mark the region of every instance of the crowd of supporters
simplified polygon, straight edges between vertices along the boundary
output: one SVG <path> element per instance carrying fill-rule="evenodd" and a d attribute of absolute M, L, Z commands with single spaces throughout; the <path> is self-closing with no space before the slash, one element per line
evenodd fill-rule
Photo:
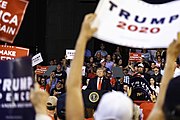
<path fill-rule="evenodd" d="M 130 61 L 128 65 L 124 67 L 121 57 L 123 57 L 120 53 L 118 58 L 115 54 L 113 59 L 105 50 L 105 46 L 101 43 L 101 50 L 98 50 L 93 57 L 89 56 L 85 58 L 84 65 L 86 67 L 86 71 L 85 76 L 81 74 L 82 70 L 85 46 L 92 35 L 96 30 L 90 27 L 90 24 L 95 17 L 94 13 L 86 16 L 84 21 L 82 25 L 82 30 L 76 44 L 76 53 L 73 61 L 70 66 L 65 58 L 59 63 L 55 60 L 50 62 L 51 65 L 57 65 L 55 70 L 53 70 L 47 78 L 43 78 L 46 76 L 38 76 L 37 80 L 40 85 L 41 90 L 46 91 L 46 92 L 39 91 L 36 86 L 35 91 L 31 91 L 31 100 L 35 108 L 37 120 L 39 120 L 46 117 L 47 120 L 49 120 L 49 118 L 46 114 L 43 104 L 37 104 L 39 101 L 41 95 L 42 101 L 46 101 L 46 108 L 47 106 L 49 117 L 50 115 L 52 119 L 56 119 L 56 114 L 60 119 L 64 111 L 62 113 L 62 103 L 64 107 L 66 100 L 66 117 L 68 120 L 73 119 L 84 119 L 84 105 L 82 99 L 82 92 L 80 86 L 84 89 L 104 90 L 113 91 L 123 91 L 121 92 L 109 92 L 103 96 L 99 104 L 97 109 L 94 114 L 94 118 L 98 120 L 105 119 L 119 119 L 128 120 L 132 119 L 135 120 L 133 112 L 137 112 L 133 107 L 133 103 L 131 99 L 126 96 L 131 96 L 131 89 L 134 84 L 138 87 L 142 86 L 142 89 L 150 90 L 151 91 L 150 96 L 149 101 L 156 102 L 154 108 L 149 117 L 149 120 L 160 119 L 168 118 L 179 119 L 179 108 L 177 108 L 179 103 L 175 99 L 171 99 L 171 97 L 178 97 L 171 93 L 175 90 L 173 88 L 178 85 L 172 83 L 176 80 L 175 79 L 171 80 L 175 76 L 179 75 L 179 60 L 175 58 L 177 58 L 179 54 L 180 40 L 180 33 L 178 33 L 178 40 L 172 42 L 169 46 L 167 50 L 167 60 L 163 55 L 166 51 L 159 51 L 159 50 L 147 52 L 142 52 L 142 55 L 139 61 L 134 62 Z M 113 73 L 113 67 L 119 68 L 123 71 L 123 75 L 119 77 L 115 77 Z M 137 92 L 136 96 L 141 96 L 144 94 L 141 92 Z M 51 95 L 47 101 L 47 92 Z M 155 53 L 154 59 L 151 53 L 151 52 Z M 111 101 L 114 104 L 108 105 Z M 171 83 L 169 88 L 168 83 Z M 61 109 L 58 109 L 59 104 Z M 135 81 L 139 79 L 142 81 Z M 146 86 L 152 87 L 150 89 Z M 66 98 L 64 96 L 66 92 Z M 137 120 L 140 118 L 137 116 Z M 160 88 L 160 94 L 159 91 L 159 86 Z M 56 110 L 56 105 L 57 107 L 57 113 Z M 159 92 L 159 97 L 157 97 Z M 166 61 L 166 65 L 164 62 Z M 83 82 L 81 82 L 81 78 Z M 172 102 L 168 101 L 171 100 Z"/>
<path fill-rule="evenodd" d="M 144 49 L 140 50 L 134 49 L 135 52 L 140 53 L 141 53 L 140 61 L 130 61 L 129 60 L 128 65 L 124 65 L 125 61 L 122 61 L 122 56 L 120 51 L 120 47 L 116 48 L 112 55 L 107 53 L 110 51 L 106 51 L 105 48 L 104 44 L 100 44 L 100 50 L 97 50 L 93 55 L 90 50 L 86 50 L 84 64 L 85 68 L 86 66 L 85 74 L 82 75 L 82 88 L 83 90 L 92 88 L 88 86 L 89 81 L 97 77 L 98 77 L 97 70 L 99 68 L 103 70 L 103 77 L 110 83 L 110 87 L 106 90 L 113 91 L 120 91 L 130 97 L 131 96 L 132 88 L 131 83 L 132 78 L 142 78 L 146 81 L 147 81 L 150 87 L 153 91 L 150 95 L 150 99 L 146 99 L 138 97 L 139 98 L 134 98 L 132 99 L 139 100 L 147 100 L 152 102 L 156 102 L 159 91 L 159 88 L 161 84 L 161 79 L 164 72 L 165 60 L 166 60 L 165 55 L 166 51 L 157 49 L 158 50 L 146 50 Z M 49 65 L 56 65 L 56 69 L 55 69 L 51 72 L 49 76 L 43 76 L 38 75 L 37 80 L 40 86 L 40 90 L 47 91 L 51 97 L 54 96 L 57 98 L 66 93 L 65 82 L 66 84 L 66 79 L 69 73 L 70 65 L 71 60 L 67 60 L 65 57 L 59 62 L 58 63 L 56 59 L 49 61 Z M 114 67 L 119 67 L 123 74 L 122 77 L 114 77 L 113 74 L 113 68 L 116 68 Z M 177 67 L 178 69 L 178 65 L 177 63 Z"/>
<path fill-rule="evenodd" d="M 94 78 L 98 75 L 96 75 L 97 68 L 101 68 L 103 69 L 105 78 L 110 80 L 110 85 L 111 83 L 112 90 L 125 92 L 130 86 L 130 82 L 131 78 L 135 77 L 139 77 L 143 78 L 148 82 L 150 86 L 154 91 L 154 95 L 157 96 L 158 94 L 162 76 L 164 72 L 166 50 L 157 49 L 155 50 L 137 49 L 133 49 L 135 53 L 140 53 L 141 57 L 140 61 L 129 61 L 127 66 L 123 63 L 127 63 L 122 60 L 122 55 L 120 49 L 120 47 L 117 47 L 113 53 L 114 54 L 107 54 L 110 52 L 105 50 L 105 48 L 104 43 L 100 44 L 100 50 L 95 51 L 95 54 L 91 53 L 91 51 L 86 49 L 85 55 L 84 66 L 86 67 L 85 71 L 85 75 L 82 76 L 83 79 L 82 86 L 87 86 L 89 80 Z M 59 62 L 58 63 L 56 59 L 50 61 L 49 64 L 52 65 L 57 65 L 56 69 L 48 76 L 40 76 L 38 77 L 38 81 L 41 86 L 41 89 L 45 90 L 51 95 L 57 96 L 60 94 L 65 93 L 65 82 L 70 66 L 70 61 L 65 58 L 64 58 Z M 115 67 L 119 67 L 122 70 L 123 74 L 122 78 L 118 77 L 114 77 L 113 75 L 113 71 L 111 70 Z M 119 87 L 116 86 L 118 85 Z"/>

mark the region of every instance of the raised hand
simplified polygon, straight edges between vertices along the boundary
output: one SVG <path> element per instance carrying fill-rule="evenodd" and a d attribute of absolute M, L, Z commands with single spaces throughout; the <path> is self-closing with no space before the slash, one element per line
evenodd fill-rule
<path fill-rule="evenodd" d="M 91 28 L 91 24 L 95 18 L 97 16 L 95 14 L 91 13 L 92 14 L 87 14 L 84 19 L 82 24 L 81 29 L 80 36 L 81 36 L 87 39 L 88 41 L 92 36 L 97 30 L 97 28 Z"/>
<path fill-rule="evenodd" d="M 175 61 L 179 55 L 180 53 L 180 31 L 177 36 L 177 40 L 174 40 L 169 46 L 167 50 L 167 60 L 170 60 Z"/>
<path fill-rule="evenodd" d="M 46 103 L 49 96 L 48 93 L 41 90 L 40 91 L 39 84 L 37 83 L 35 83 L 34 86 L 35 87 L 31 89 L 30 95 L 30 99 L 35 109 L 37 115 L 38 114 L 47 114 L 46 107 Z"/>

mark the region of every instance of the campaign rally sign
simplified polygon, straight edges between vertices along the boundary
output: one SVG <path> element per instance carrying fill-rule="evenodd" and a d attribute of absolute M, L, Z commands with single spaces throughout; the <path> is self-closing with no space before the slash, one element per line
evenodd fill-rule
<path fill-rule="evenodd" d="M 12 46 L 4 45 L 0 45 L 0 60 L 9 60 L 21 57 L 28 56 L 29 54 L 29 49 L 27 48 Z"/>
<path fill-rule="evenodd" d="M 0 0 L 0 40 L 11 43 L 13 43 L 14 39 L 18 32 L 24 16 L 26 8 L 27 8 L 28 2 L 27 0 Z"/>
<path fill-rule="evenodd" d="M 34 112 L 33 107 L 30 101 L 30 88 L 33 84 L 32 73 L 32 69 L 31 58 L 27 57 L 22 57 L 24 58 L 18 58 L 14 60 L 0 61 L 0 119 L 3 120 L 34 120 Z"/>
<path fill-rule="evenodd" d="M 167 3 L 161 4 L 151 4 L 138 0 L 100 0 L 95 12 L 97 16 L 93 24 L 92 23 L 92 27 L 97 27 L 98 29 L 94 36 L 95 37 L 104 41 L 125 46 L 143 48 L 167 48 L 167 47 L 173 40 L 173 39 L 177 38 L 177 33 L 180 32 L 180 2 L 179 0 Z"/>
<path fill-rule="evenodd" d="M 49 74 L 56 69 L 57 65 L 49 66 L 45 66 L 37 65 L 36 67 L 35 74 L 40 75 L 47 76 L 51 75 Z"/>
<path fill-rule="evenodd" d="M 131 61 L 140 62 L 141 60 L 141 53 L 134 53 L 130 52 L 129 55 L 129 61 Z"/>
<path fill-rule="evenodd" d="M 36 54 L 36 55 L 32 57 L 32 65 L 33 67 L 38 64 L 42 62 L 43 62 L 43 57 L 42 59 L 41 53 L 40 53 Z"/>
<path fill-rule="evenodd" d="M 46 70 L 45 73 L 42 75 L 46 76 L 50 76 L 51 72 L 55 70 L 56 70 L 57 65 L 51 65 L 53 66 L 48 66 L 47 72 Z"/>
<path fill-rule="evenodd" d="M 85 74 L 86 70 L 86 66 L 82 66 L 82 70 L 81 75 L 83 76 L 87 75 Z M 71 67 L 67 67 L 66 72 L 67 74 L 67 78 L 69 76 Z"/>
<path fill-rule="evenodd" d="M 48 70 L 49 66 L 43 66 L 37 65 L 36 68 L 35 73 L 38 75 L 42 75 Z"/>
<path fill-rule="evenodd" d="M 75 50 L 66 50 L 66 59 L 73 59 L 75 54 Z"/>
<path fill-rule="evenodd" d="M 85 76 L 86 74 L 85 75 L 86 71 L 86 66 L 82 66 L 82 76 Z"/>

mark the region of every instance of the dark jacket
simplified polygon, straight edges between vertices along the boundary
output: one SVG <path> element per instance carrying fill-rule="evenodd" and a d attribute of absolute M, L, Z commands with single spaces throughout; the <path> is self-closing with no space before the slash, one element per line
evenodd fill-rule
<path fill-rule="evenodd" d="M 107 90 L 111 91 L 113 89 L 111 87 L 110 80 L 105 78 L 106 77 L 103 77 L 102 82 L 101 90 Z M 87 87 L 87 89 L 92 90 L 97 90 L 97 83 L 98 77 L 93 78 L 95 79 L 90 79 L 89 83 Z"/>

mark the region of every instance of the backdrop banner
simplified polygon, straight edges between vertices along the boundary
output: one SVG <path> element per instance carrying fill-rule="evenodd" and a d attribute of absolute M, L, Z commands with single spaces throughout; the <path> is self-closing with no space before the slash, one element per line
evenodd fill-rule
<path fill-rule="evenodd" d="M 167 47 L 173 40 L 173 39 L 177 38 L 177 33 L 180 32 L 180 2 L 179 0 L 167 3 L 161 4 L 151 4 L 138 0 L 100 0 L 95 12 L 97 16 L 95 20 L 93 24 L 92 22 L 92 27 L 97 27 L 98 31 L 93 36 L 101 40 L 112 43 L 130 47 L 143 48 L 167 48 Z"/>

